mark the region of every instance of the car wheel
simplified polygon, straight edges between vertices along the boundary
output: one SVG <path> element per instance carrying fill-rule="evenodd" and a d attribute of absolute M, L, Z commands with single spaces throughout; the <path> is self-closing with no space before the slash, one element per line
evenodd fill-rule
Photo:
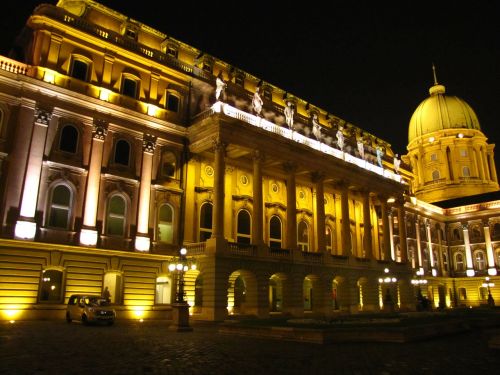
<path fill-rule="evenodd" d="M 72 321 L 71 317 L 69 312 L 67 312 L 66 315 L 66 319 L 67 323 L 71 323 Z"/>
<path fill-rule="evenodd" d="M 81 318 L 82 323 L 86 325 L 88 324 L 88 319 L 86 315 L 84 313 Z"/>

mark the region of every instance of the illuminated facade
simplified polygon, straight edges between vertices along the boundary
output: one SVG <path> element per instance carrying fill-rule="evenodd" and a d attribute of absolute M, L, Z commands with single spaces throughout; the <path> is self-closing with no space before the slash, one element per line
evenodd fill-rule
<path fill-rule="evenodd" d="M 437 306 L 482 305 L 484 273 L 494 280 L 500 260 L 500 201 L 446 210 L 424 202 L 426 197 L 419 195 L 428 178 L 419 176 L 416 164 L 425 145 L 414 146 L 410 138 L 409 153 L 398 168 L 389 143 L 289 93 L 149 27 L 90 0 L 60 1 L 57 6 L 41 4 L 28 20 L 25 40 L 16 59 L 0 59 L 0 155 L 1 171 L 0 308 L 3 320 L 63 316 L 66 299 L 73 293 L 100 293 L 107 285 L 119 318 L 170 317 L 176 284 L 168 265 L 183 245 L 199 267 L 186 273 L 186 291 L 194 319 L 222 320 L 229 314 L 253 314 L 263 318 L 271 314 L 324 315 L 383 310 L 387 292 L 399 310 L 415 310 L 415 270 L 428 281 L 424 292 Z M 483 167 L 481 186 L 487 183 L 489 191 L 498 189 L 492 148 L 483 136 L 478 142 Z M 465 137 L 482 135 L 478 127 L 463 130 Z M 383 284 L 378 281 L 388 277 L 395 283 Z"/>

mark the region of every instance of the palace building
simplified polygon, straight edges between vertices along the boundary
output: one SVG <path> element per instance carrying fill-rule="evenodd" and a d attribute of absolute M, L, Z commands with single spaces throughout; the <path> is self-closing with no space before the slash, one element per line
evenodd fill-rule
<path fill-rule="evenodd" d="M 223 320 L 229 315 L 327 316 L 391 310 L 412 311 L 417 308 L 417 293 L 427 297 L 435 309 L 486 305 L 500 299 L 498 271 L 500 267 L 500 203 L 493 145 L 488 143 L 473 109 L 461 98 L 445 95 L 445 88 L 435 80 L 428 97 L 417 107 L 409 123 L 408 154 L 399 159 L 388 142 L 309 102 L 131 18 L 91 0 L 60 0 L 57 5 L 42 4 L 30 15 L 11 57 L 0 57 L 0 319 L 63 318 L 69 295 L 76 293 L 100 294 L 107 287 L 119 318 L 171 318 L 176 292 L 177 274 L 169 269 L 183 247 L 197 268 L 185 271 L 184 287 L 193 320 Z"/>

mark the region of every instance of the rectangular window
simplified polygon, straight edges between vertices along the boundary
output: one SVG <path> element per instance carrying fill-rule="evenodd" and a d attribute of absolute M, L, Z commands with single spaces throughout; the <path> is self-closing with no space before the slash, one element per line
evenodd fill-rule
<path fill-rule="evenodd" d="M 460 156 L 462 157 L 466 157 L 467 155 L 467 150 L 465 149 L 460 149 Z"/>
<path fill-rule="evenodd" d="M 178 56 L 178 50 L 176 48 L 172 47 L 167 47 L 166 54 L 172 57 L 177 58 Z"/>
<path fill-rule="evenodd" d="M 122 94 L 128 96 L 132 98 L 136 98 L 137 92 L 137 82 L 132 79 L 123 77 L 122 88 Z"/>
<path fill-rule="evenodd" d="M 179 99 L 178 97 L 174 95 L 169 93 L 167 99 L 167 109 L 173 112 L 178 112 L 179 110 Z"/>
<path fill-rule="evenodd" d="M 88 64 L 80 60 L 76 59 L 75 58 L 72 62 L 70 74 L 71 77 L 84 81 L 87 81 L 88 69 Z"/>
<path fill-rule="evenodd" d="M 207 72 L 212 73 L 212 65 L 209 63 L 208 62 L 204 62 L 203 65 L 203 70 Z"/>
<path fill-rule="evenodd" d="M 136 30 L 128 28 L 127 27 L 125 35 L 129 38 L 132 39 L 136 40 L 137 36 L 137 34 Z"/>
<path fill-rule="evenodd" d="M 244 79 L 243 75 L 237 75 L 235 78 L 235 84 L 240 86 L 243 87 L 244 85 Z"/>
<path fill-rule="evenodd" d="M 437 161 L 437 154 L 433 153 L 435 154 L 431 154 L 430 159 L 432 161 Z"/>

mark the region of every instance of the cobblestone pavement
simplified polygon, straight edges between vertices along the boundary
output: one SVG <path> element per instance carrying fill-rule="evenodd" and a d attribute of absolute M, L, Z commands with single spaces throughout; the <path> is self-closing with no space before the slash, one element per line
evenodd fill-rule
<path fill-rule="evenodd" d="M 380 374 L 478 374 L 496 371 L 500 368 L 500 350 L 488 349 L 488 340 L 493 331 L 481 330 L 420 342 L 400 344 L 378 343 L 361 344 L 357 343 L 321 345 L 224 335 L 219 333 L 216 324 L 195 324 L 193 332 L 171 332 L 166 321 L 126 322 L 118 321 L 112 326 L 87 326 L 77 323 L 68 324 L 63 321 L 21 321 L 11 324 L 6 322 L 0 323 L 0 374 L 162 374 Z"/>

